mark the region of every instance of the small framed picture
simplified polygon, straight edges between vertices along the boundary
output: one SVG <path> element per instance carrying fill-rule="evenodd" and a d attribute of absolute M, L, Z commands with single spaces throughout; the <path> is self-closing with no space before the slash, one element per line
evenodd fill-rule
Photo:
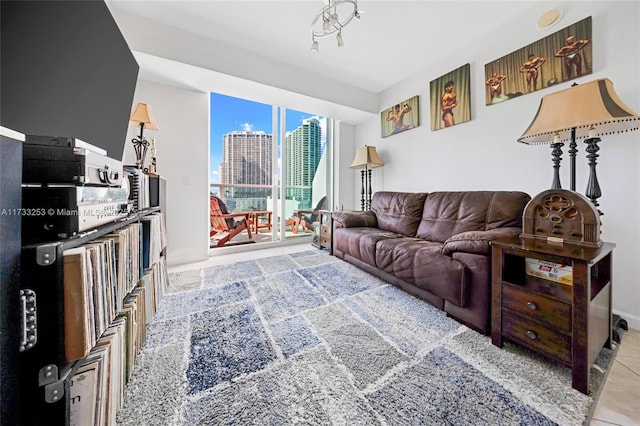
<path fill-rule="evenodd" d="M 470 79 L 470 64 L 466 64 L 430 82 L 430 92 L 431 130 L 438 130 L 471 120 Z"/>
<path fill-rule="evenodd" d="M 419 126 L 419 97 L 417 94 L 416 96 L 401 102 L 381 112 L 381 136 L 384 138 Z"/>

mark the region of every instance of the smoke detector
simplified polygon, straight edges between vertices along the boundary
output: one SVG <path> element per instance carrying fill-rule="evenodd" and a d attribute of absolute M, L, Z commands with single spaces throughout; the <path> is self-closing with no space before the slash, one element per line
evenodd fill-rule
<path fill-rule="evenodd" d="M 537 25 L 538 29 L 544 29 L 549 28 L 556 24 L 560 20 L 562 16 L 562 11 L 556 8 L 547 11 L 538 18 Z"/>

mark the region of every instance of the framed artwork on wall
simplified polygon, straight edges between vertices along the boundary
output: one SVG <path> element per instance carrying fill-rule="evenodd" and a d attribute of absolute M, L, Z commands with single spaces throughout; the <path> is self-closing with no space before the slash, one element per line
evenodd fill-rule
<path fill-rule="evenodd" d="M 380 113 L 381 127 L 381 136 L 384 138 L 419 126 L 419 96 L 417 95 L 386 109 Z"/>
<path fill-rule="evenodd" d="M 563 82 L 571 80 L 592 73 L 593 69 L 592 46 L 592 18 L 588 17 L 580 21 L 485 65 L 485 79 L 486 105 L 492 105 Z"/>
<path fill-rule="evenodd" d="M 470 95 L 471 91 L 470 76 L 470 64 L 468 63 L 430 82 L 430 92 L 431 130 L 438 130 L 447 127 L 466 122 L 471 120 L 471 104 Z"/>

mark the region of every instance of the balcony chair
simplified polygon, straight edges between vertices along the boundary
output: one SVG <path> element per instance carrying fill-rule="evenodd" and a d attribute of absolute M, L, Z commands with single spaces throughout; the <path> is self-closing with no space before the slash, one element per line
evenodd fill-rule
<path fill-rule="evenodd" d="M 251 232 L 251 212 L 229 213 L 225 204 L 218 196 L 210 195 L 210 232 L 211 246 L 221 247 L 228 243 L 233 238 L 237 235 L 246 230 L 249 240 L 245 241 L 231 243 L 236 244 L 254 243 Z"/>
<path fill-rule="evenodd" d="M 326 196 L 323 196 L 318 202 L 313 210 L 299 210 L 295 212 L 293 217 L 285 222 L 285 226 L 291 226 L 292 233 L 297 234 L 300 226 L 302 226 L 304 230 L 314 231 L 314 224 L 318 219 L 318 211 L 325 210 L 327 209 L 327 205 Z"/>

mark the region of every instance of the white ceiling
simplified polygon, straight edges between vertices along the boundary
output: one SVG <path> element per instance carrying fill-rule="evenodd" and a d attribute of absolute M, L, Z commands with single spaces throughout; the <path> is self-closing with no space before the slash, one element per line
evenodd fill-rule
<path fill-rule="evenodd" d="M 432 63 L 440 60 L 451 51 L 471 47 L 476 39 L 517 16 L 521 16 L 539 2 L 525 1 L 399 1 L 359 0 L 359 10 L 364 11 L 361 22 L 353 21 L 343 30 L 344 46 L 339 48 L 334 37 L 319 39 L 320 51 L 316 55 L 310 51 L 311 41 L 310 27 L 312 19 L 325 3 L 321 0 L 257 1 L 236 0 L 232 1 L 206 0 L 187 1 L 179 0 L 105 0 L 109 7 L 123 13 L 136 15 L 211 39 L 239 50 L 324 76 L 375 94 L 385 90 Z M 529 25 L 534 29 L 538 16 L 532 13 Z"/>

